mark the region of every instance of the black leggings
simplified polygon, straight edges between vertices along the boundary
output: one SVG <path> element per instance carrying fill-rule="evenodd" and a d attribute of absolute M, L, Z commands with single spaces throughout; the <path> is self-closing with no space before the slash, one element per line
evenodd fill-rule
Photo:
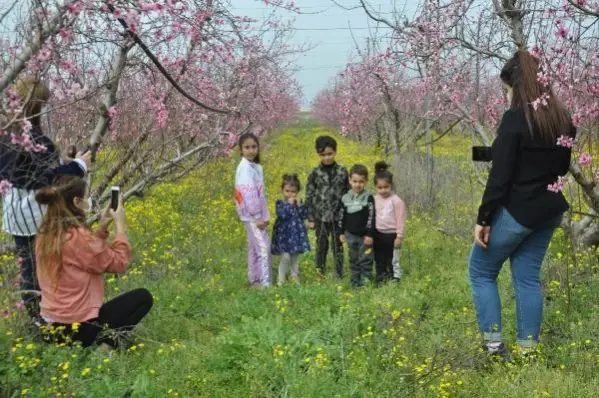
<path fill-rule="evenodd" d="M 393 261 L 394 245 L 397 234 L 395 233 L 382 233 L 377 231 L 374 238 L 374 257 L 376 265 L 376 277 L 378 282 L 389 280 L 393 278 L 393 267 L 392 263 Z"/>
<path fill-rule="evenodd" d="M 33 292 L 40 291 L 36 275 L 36 268 L 34 252 L 35 242 L 36 235 L 30 236 L 13 236 L 15 243 L 17 256 L 20 262 L 20 288 L 23 292 L 22 297 L 25 307 L 30 317 L 37 320 L 40 316 L 39 304 L 40 300 L 40 295 Z"/>
<path fill-rule="evenodd" d="M 102 305 L 100 309 L 98 318 L 87 320 L 74 328 L 72 324 L 62 324 L 54 323 L 45 327 L 47 329 L 44 333 L 45 340 L 54 343 L 67 343 L 79 341 L 84 348 L 96 343 L 104 343 L 114 348 L 119 347 L 119 341 L 129 333 L 146 315 L 150 310 L 153 304 L 153 298 L 150 292 L 142 287 L 120 295 Z"/>

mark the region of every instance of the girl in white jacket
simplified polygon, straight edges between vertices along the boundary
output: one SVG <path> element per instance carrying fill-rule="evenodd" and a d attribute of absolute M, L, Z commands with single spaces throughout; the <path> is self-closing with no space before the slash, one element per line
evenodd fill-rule
<path fill-rule="evenodd" d="M 243 222 L 247 232 L 249 248 L 248 253 L 248 278 L 252 287 L 271 286 L 271 256 L 270 243 L 267 231 L 270 218 L 265 191 L 263 169 L 260 164 L 259 147 L 259 140 L 255 135 L 248 133 L 240 136 L 239 141 L 239 146 L 242 158 L 237 168 L 235 184 L 235 194 L 236 208 L 241 221 Z"/>

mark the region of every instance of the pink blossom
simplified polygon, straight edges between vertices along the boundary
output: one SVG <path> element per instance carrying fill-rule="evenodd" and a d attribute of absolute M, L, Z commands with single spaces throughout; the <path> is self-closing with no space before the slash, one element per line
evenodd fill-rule
<path fill-rule="evenodd" d="M 81 1 L 79 2 L 74 2 L 70 4 L 67 5 L 67 10 L 71 15 L 76 16 L 80 14 L 83 10 L 85 6 Z"/>
<path fill-rule="evenodd" d="M 0 196 L 5 196 L 12 187 L 12 184 L 7 180 L 0 180 Z"/>
<path fill-rule="evenodd" d="M 15 303 L 15 309 L 19 311 L 24 309 L 25 308 L 24 303 L 24 301 L 22 300 Z"/>
<path fill-rule="evenodd" d="M 228 140 L 227 144 L 228 148 L 232 148 L 236 145 L 238 141 L 238 137 L 235 135 L 231 133 L 228 133 Z"/>
<path fill-rule="evenodd" d="M 591 164 L 593 159 L 592 159 L 591 155 L 585 152 L 579 156 L 578 161 L 579 165 L 583 166 L 587 166 Z"/>
<path fill-rule="evenodd" d="M 31 121 L 26 119 L 21 122 L 22 133 L 27 134 L 31 131 L 32 127 Z"/>
<path fill-rule="evenodd" d="M 549 95 L 546 93 L 545 93 L 531 103 L 535 111 L 536 110 L 540 107 L 538 106 L 547 106 L 548 104 L 547 100 L 549 99 Z"/>
<path fill-rule="evenodd" d="M 582 116 L 581 115 L 579 112 L 575 112 L 572 116 L 572 122 L 575 127 L 579 127 L 581 123 Z"/>
<path fill-rule="evenodd" d="M 572 148 L 575 142 L 574 138 L 571 137 L 566 135 L 561 135 L 558 139 L 556 144 L 559 146 L 561 146 L 567 148 Z"/>
<path fill-rule="evenodd" d="M 557 31 L 555 33 L 556 36 L 559 37 L 566 39 L 568 34 L 568 28 L 559 23 Z"/>
<path fill-rule="evenodd" d="M 555 183 L 551 184 L 548 185 L 547 189 L 552 192 L 556 193 L 560 192 L 564 189 L 568 182 L 567 178 L 562 176 L 559 176 L 557 181 Z"/>

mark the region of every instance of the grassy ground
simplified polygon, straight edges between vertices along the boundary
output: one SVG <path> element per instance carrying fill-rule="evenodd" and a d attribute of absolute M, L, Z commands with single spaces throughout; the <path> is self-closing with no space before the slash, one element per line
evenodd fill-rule
<path fill-rule="evenodd" d="M 0 341 L 0 397 L 24 396 L 147 397 L 423 397 L 428 396 L 499 397 L 589 397 L 598 395 L 599 323 L 597 319 L 599 296 L 596 280 L 597 256 L 595 252 L 571 254 L 561 233 L 554 239 L 545 269 L 544 283 L 548 297 L 542 351 L 533 362 L 519 359 L 515 364 L 487 366 L 478 348 L 477 330 L 467 278 L 467 259 L 471 241 L 438 231 L 426 214 L 410 214 L 401 262 L 406 274 L 401 284 L 355 290 L 329 276 L 319 279 L 314 270 L 314 253 L 307 254 L 301 262 L 302 285 L 260 290 L 246 289 L 245 235 L 232 206 L 234 158 L 212 163 L 180 184 L 159 186 L 146 199 L 133 202 L 128 206 L 128 223 L 136 257 L 125 277 L 107 277 L 106 290 L 109 296 L 137 287 L 147 287 L 155 296 L 155 308 L 136 330 L 136 346 L 111 356 L 98 351 L 49 347 L 23 332 L 23 313 L 15 309 L 16 297 L 9 288 L 15 277 L 14 259 L 7 256 L 1 259 L 4 288 L 0 296 L 4 311 Z M 285 172 L 299 172 L 303 182 L 317 161 L 312 144 L 320 129 L 295 130 L 273 137 L 263 150 L 270 202 L 279 196 L 279 177 Z M 372 167 L 378 156 L 369 149 L 340 137 L 339 162 L 349 165 L 358 161 Z M 514 302 L 507 270 L 501 274 L 506 337 L 514 342 Z M 473 216 L 470 194 L 465 202 L 443 207 L 448 219 Z M 450 143 L 439 153 L 468 163 L 468 155 Z"/>

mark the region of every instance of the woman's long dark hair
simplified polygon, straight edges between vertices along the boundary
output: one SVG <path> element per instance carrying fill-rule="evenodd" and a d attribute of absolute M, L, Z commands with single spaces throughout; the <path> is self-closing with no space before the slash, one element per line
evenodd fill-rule
<path fill-rule="evenodd" d="M 555 97 L 550 85 L 545 86 L 539 83 L 538 79 L 539 67 L 539 61 L 527 51 L 519 50 L 503 67 L 500 74 L 501 80 L 513 89 L 511 108 L 523 108 L 531 134 L 538 133 L 549 142 L 555 143 L 559 135 L 569 135 L 571 123 L 566 107 Z M 531 104 L 540 97 L 544 97 L 548 105 L 541 105 L 535 110 Z"/>

